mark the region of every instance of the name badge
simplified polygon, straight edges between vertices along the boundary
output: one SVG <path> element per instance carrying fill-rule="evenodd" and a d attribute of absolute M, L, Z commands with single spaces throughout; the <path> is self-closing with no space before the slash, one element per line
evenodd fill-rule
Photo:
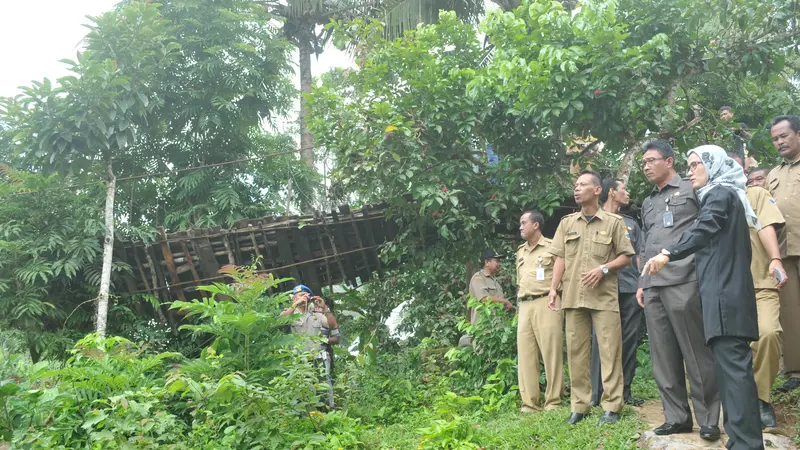
<path fill-rule="evenodd" d="M 537 281 L 541 281 L 545 280 L 545 269 L 541 267 L 540 267 L 536 269 L 536 277 Z"/>
<path fill-rule="evenodd" d="M 668 228 L 673 227 L 674 224 L 673 219 L 673 215 L 672 211 L 665 211 L 663 217 L 663 224 L 665 228 Z"/>

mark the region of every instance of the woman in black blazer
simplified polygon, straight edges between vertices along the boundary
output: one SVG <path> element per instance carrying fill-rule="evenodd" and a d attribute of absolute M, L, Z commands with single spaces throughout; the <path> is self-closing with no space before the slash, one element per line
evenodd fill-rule
<path fill-rule="evenodd" d="M 751 248 L 749 237 L 749 226 L 760 230 L 760 224 L 745 195 L 746 177 L 741 167 L 718 146 L 704 145 L 688 152 L 689 177 L 701 203 L 699 212 L 695 225 L 682 234 L 677 242 L 667 247 L 645 264 L 642 275 L 658 273 L 669 261 L 677 261 L 695 253 L 697 278 L 700 292 L 706 343 L 714 352 L 717 376 L 723 406 L 724 426 L 729 438 L 728 449 L 747 450 L 764 449 L 763 445 L 757 392 L 753 372 L 752 353 L 749 343 L 758 339 L 758 323 L 754 285 L 750 270 Z"/>

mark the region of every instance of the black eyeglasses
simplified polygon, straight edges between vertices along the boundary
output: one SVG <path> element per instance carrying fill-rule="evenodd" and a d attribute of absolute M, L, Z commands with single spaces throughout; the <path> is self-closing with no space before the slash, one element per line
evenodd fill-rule
<path fill-rule="evenodd" d="M 694 172 L 699 165 L 703 165 L 701 161 L 695 161 L 690 163 L 689 163 L 688 167 L 690 171 Z"/>
<path fill-rule="evenodd" d="M 641 166 L 643 168 L 650 166 L 652 167 L 653 166 L 655 162 L 666 159 L 662 157 L 657 157 L 659 158 L 650 158 L 642 161 Z"/>

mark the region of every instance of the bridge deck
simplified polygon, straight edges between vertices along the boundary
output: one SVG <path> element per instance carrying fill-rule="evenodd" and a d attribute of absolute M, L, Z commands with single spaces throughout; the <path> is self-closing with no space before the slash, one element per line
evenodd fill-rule
<path fill-rule="evenodd" d="M 121 242 L 118 255 L 133 268 L 131 276 L 125 278 L 127 294 L 150 293 L 165 301 L 201 298 L 203 293 L 195 287 L 225 280 L 225 276 L 219 274 L 219 269 L 226 265 L 249 265 L 259 258 L 258 268 L 260 273 L 272 273 L 277 277 L 291 277 L 319 292 L 322 287 L 345 282 L 355 286 L 357 281 L 367 282 L 374 271 L 381 269 L 377 246 L 396 237 L 397 229 L 391 221 L 385 221 L 384 206 L 366 206 L 352 212 L 348 206 L 341 206 L 338 211 L 310 216 L 269 217 L 239 221 L 233 228 L 193 229 L 167 234 L 160 227 L 158 241 L 148 244 L 137 242 Z"/>

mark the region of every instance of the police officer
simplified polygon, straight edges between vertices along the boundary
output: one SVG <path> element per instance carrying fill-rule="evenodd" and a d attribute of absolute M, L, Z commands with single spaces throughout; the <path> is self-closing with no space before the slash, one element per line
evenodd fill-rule
<path fill-rule="evenodd" d="M 549 410 L 559 408 L 562 402 L 561 395 L 564 388 L 563 357 L 563 314 L 559 311 L 553 311 L 548 308 L 548 295 L 552 279 L 554 256 L 548 252 L 552 240 L 543 237 L 541 231 L 545 221 L 543 215 L 537 211 L 525 211 L 520 218 L 520 236 L 527 241 L 518 247 L 516 257 L 519 313 L 517 335 L 518 361 L 518 383 L 523 405 L 520 411 L 527 413 L 539 409 L 539 401 L 540 353 L 543 360 L 547 382 L 544 409 Z"/>
<path fill-rule="evenodd" d="M 574 191 L 575 202 L 581 205 L 581 211 L 562 218 L 549 251 L 556 256 L 549 296 L 549 307 L 555 311 L 559 285 L 563 284 L 562 306 L 565 311 L 568 361 L 571 379 L 571 399 L 572 413 L 567 422 L 573 425 L 584 419 L 590 410 L 591 385 L 590 374 L 591 339 L 593 326 L 597 333 L 604 391 L 601 402 L 605 412 L 599 423 L 616 423 L 623 406 L 622 344 L 616 272 L 630 264 L 631 257 L 635 252 L 626 234 L 625 224 L 621 216 L 600 210 L 598 200 L 603 187 L 598 173 L 585 171 L 576 179 Z"/>
<path fill-rule="evenodd" d="M 640 273 L 638 259 L 639 249 L 642 244 L 642 234 L 639 225 L 632 217 L 621 215 L 626 225 L 626 234 L 638 256 L 632 257 L 631 264 L 622 269 L 618 272 L 619 294 L 619 306 L 622 335 L 622 359 L 624 386 L 623 393 L 624 402 L 629 405 L 640 406 L 645 402 L 643 400 L 632 397 L 631 388 L 637 365 L 637 353 L 640 340 L 644 327 L 644 311 L 638 304 L 636 298 Z M 617 213 L 621 207 L 629 204 L 630 197 L 624 182 L 611 178 L 603 181 L 603 188 L 600 198 L 604 210 L 608 212 Z M 591 366 L 592 390 L 592 406 L 599 405 L 603 389 L 602 384 L 600 361 L 596 335 L 593 333 L 593 342 Z"/>
<path fill-rule="evenodd" d="M 800 340 L 800 206 L 797 200 L 797 194 L 800 190 L 800 119 L 796 116 L 779 116 L 773 120 L 771 128 L 772 143 L 784 160 L 769 173 L 767 183 L 768 188 L 785 219 L 786 224 L 779 237 L 784 266 L 787 272 L 789 280 L 785 287 L 780 291 L 780 300 L 781 304 L 780 319 L 783 331 L 783 341 L 792 344 L 783 347 L 784 370 L 788 380 L 777 391 L 787 392 L 800 387 L 800 348 L 797 344 Z"/>
<path fill-rule="evenodd" d="M 653 431 L 657 436 L 692 432 L 693 425 L 685 380 L 688 376 L 695 416 L 700 427 L 700 436 L 707 440 L 717 440 L 720 436 L 719 422 L 720 399 L 712 352 L 706 345 L 700 296 L 695 267 L 694 256 L 670 263 L 659 274 L 641 278 L 637 299 L 644 309 L 650 346 L 654 378 L 659 389 L 666 422 Z M 642 159 L 642 170 L 655 189 L 643 200 L 642 221 L 645 243 L 641 258 L 643 263 L 656 255 L 667 245 L 676 240 L 695 223 L 699 209 L 699 203 L 690 182 L 682 180 L 674 167 L 674 151 L 667 142 L 653 141 L 645 144 Z"/>
<path fill-rule="evenodd" d="M 495 276 L 500 271 L 500 259 L 504 257 L 493 250 L 485 247 L 481 254 L 481 258 L 483 265 L 482 269 L 475 273 L 472 277 L 469 284 L 469 292 L 472 297 L 482 302 L 490 301 L 504 304 L 507 311 L 511 311 L 515 308 L 512 303 L 506 299 L 502 288 Z M 471 344 L 469 336 L 465 335 L 460 337 L 459 344 L 460 348 Z M 476 312 L 473 310 L 469 310 L 469 321 L 474 324 L 476 320 Z"/>
<path fill-rule="evenodd" d="M 781 352 L 781 337 L 779 289 L 785 285 L 787 281 L 785 269 L 783 268 L 777 234 L 785 222 L 783 217 L 769 192 L 760 187 L 748 186 L 746 190 L 746 196 L 761 225 L 761 230 L 749 229 L 752 256 L 750 268 L 754 282 L 758 321 L 759 339 L 750 344 L 753 351 L 754 376 L 758 392 L 761 422 L 764 428 L 777 426 L 776 416 L 771 404 L 771 390 L 778 372 Z M 728 151 L 728 156 L 744 168 L 742 155 Z M 774 278 L 775 270 L 780 272 L 782 281 Z"/>

